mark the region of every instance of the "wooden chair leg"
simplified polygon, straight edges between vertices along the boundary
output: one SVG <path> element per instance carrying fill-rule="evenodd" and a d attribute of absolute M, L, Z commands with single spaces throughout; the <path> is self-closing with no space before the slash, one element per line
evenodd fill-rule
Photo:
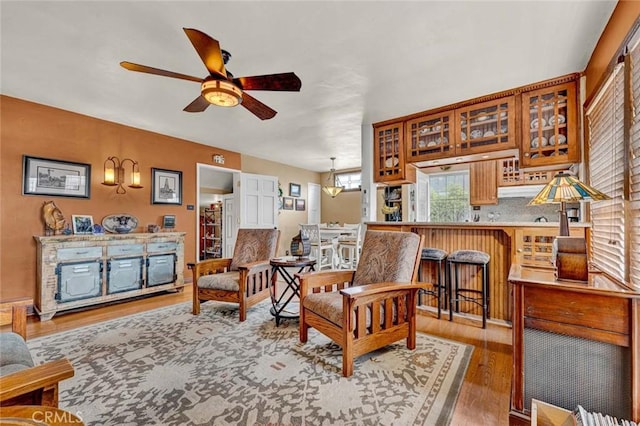
<path fill-rule="evenodd" d="M 413 351 L 416 347 L 416 303 L 415 299 L 416 297 L 416 293 L 412 292 L 409 297 L 408 312 L 408 325 L 407 348 Z"/>
<path fill-rule="evenodd" d="M 345 338 L 345 342 L 343 346 L 343 377 L 349 377 L 353 375 L 354 367 L 353 339 L 353 336 L 347 335 Z"/>
<path fill-rule="evenodd" d="M 246 319 L 246 309 L 247 311 L 246 304 L 246 300 L 244 296 L 245 295 L 241 295 L 239 303 L 239 318 L 240 322 L 244 322 Z"/>
<path fill-rule="evenodd" d="M 200 313 L 200 300 L 198 296 L 198 292 L 197 279 L 194 278 L 193 287 L 193 299 L 192 314 L 195 315 L 199 315 Z"/>
<path fill-rule="evenodd" d="M 308 331 L 309 327 L 306 323 L 305 321 L 304 310 L 301 305 L 300 309 L 299 326 L 299 339 L 301 343 L 306 343 L 308 339 Z"/>

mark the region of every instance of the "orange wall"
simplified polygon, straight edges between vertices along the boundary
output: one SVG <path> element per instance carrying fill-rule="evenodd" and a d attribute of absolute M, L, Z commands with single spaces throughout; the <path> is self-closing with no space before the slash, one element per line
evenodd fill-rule
<path fill-rule="evenodd" d="M 117 213 L 129 213 L 139 218 L 139 233 L 149 224 L 160 224 L 163 214 L 176 214 L 177 230 L 186 232 L 185 249 L 185 262 L 194 262 L 195 232 L 197 210 L 187 210 L 187 204 L 194 205 L 196 200 L 196 163 L 212 164 L 212 154 L 225 155 L 225 167 L 241 170 L 241 156 L 237 153 L 93 118 L 62 110 L 5 96 L 0 97 L 0 299 L 34 296 L 36 289 L 36 247 L 33 235 L 44 235 L 44 225 L 41 218 L 42 203 L 53 199 L 69 223 L 72 214 L 92 215 L 95 223 L 100 223 L 104 216 Z M 91 199 L 22 195 L 22 154 L 33 156 L 87 163 L 91 164 Z M 104 160 L 109 156 L 134 159 L 140 162 L 143 189 L 128 189 L 125 195 L 116 195 L 115 188 L 101 185 Z M 183 204 L 179 206 L 151 205 L 151 167 L 183 171 Z"/>
<path fill-rule="evenodd" d="M 594 50 L 585 70 L 586 80 L 586 99 L 589 100 L 605 75 L 608 67 L 634 23 L 640 16 L 640 1 L 636 0 L 620 0 L 617 5 Z"/>

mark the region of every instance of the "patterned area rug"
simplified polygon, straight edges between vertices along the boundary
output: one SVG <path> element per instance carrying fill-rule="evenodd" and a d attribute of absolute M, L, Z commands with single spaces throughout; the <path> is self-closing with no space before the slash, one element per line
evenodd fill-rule
<path fill-rule="evenodd" d="M 473 347 L 419 333 L 415 352 L 407 350 L 404 341 L 356 359 L 354 376 L 348 379 L 341 376 L 341 348 L 314 330 L 310 330 L 308 343 L 303 345 L 298 342 L 297 321 L 286 321 L 276 328 L 265 302 L 249 310 L 245 323 L 238 323 L 237 309 L 227 303 L 207 302 L 199 316 L 192 316 L 189 303 L 163 308 L 28 341 L 36 362 L 68 357 L 75 368 L 75 377 L 61 383 L 60 406 L 81 416 L 88 425 L 445 425 L 449 423 Z"/>

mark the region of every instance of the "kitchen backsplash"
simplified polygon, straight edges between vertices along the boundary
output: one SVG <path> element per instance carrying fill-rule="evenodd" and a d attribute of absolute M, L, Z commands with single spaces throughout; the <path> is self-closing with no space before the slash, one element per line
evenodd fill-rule
<path fill-rule="evenodd" d="M 533 206 L 527 206 L 531 198 L 525 197 L 520 197 L 518 198 L 499 198 L 499 205 L 490 205 L 480 206 L 480 210 L 470 210 L 470 221 L 477 215 L 479 216 L 479 222 L 486 222 L 491 221 L 500 222 L 533 222 L 538 218 L 544 217 L 549 222 L 559 222 L 559 204 L 548 204 Z M 579 204 L 572 204 L 567 207 L 579 207 Z"/>

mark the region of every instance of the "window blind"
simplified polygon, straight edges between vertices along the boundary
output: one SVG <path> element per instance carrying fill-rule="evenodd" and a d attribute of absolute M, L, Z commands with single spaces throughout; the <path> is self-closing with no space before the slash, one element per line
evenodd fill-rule
<path fill-rule="evenodd" d="M 631 80 L 630 84 L 631 104 L 632 108 L 631 113 L 631 120 L 629 157 L 630 183 L 629 208 L 630 212 L 628 216 L 631 222 L 629 237 L 630 257 L 629 280 L 636 288 L 640 289 L 640 45 L 637 42 L 631 51 L 629 63 Z"/>
<path fill-rule="evenodd" d="M 619 64 L 614 70 L 608 81 L 601 89 L 587 111 L 587 121 L 589 136 L 589 184 L 610 196 L 611 200 L 591 202 L 591 244 L 592 262 L 601 270 L 620 280 L 625 281 L 625 227 L 624 194 L 624 80 L 623 65 Z"/>

